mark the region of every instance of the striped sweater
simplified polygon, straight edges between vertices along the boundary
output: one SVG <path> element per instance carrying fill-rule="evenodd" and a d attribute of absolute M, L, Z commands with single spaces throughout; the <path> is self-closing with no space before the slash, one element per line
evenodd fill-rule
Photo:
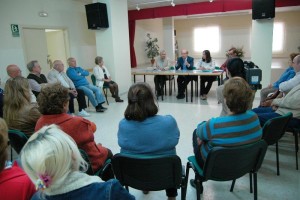
<path fill-rule="evenodd" d="M 243 145 L 255 142 L 261 139 L 262 135 L 262 130 L 257 116 L 253 111 L 248 110 L 248 111 L 242 114 L 233 115 L 214 118 L 210 119 L 209 121 L 200 123 L 197 128 L 197 135 L 203 142 L 201 146 L 201 155 L 204 163 L 209 152 L 213 147 L 218 146 L 229 147 Z"/>

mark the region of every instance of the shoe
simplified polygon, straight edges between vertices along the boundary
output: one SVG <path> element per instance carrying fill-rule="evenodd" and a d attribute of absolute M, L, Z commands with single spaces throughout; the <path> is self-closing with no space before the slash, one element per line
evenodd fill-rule
<path fill-rule="evenodd" d="M 207 96 L 205 95 L 200 95 L 200 99 L 203 100 L 207 100 Z"/>
<path fill-rule="evenodd" d="M 107 110 L 107 108 L 103 107 L 102 104 L 97 104 L 99 105 L 95 108 L 97 108 L 97 107 L 102 109 L 103 110 Z"/>
<path fill-rule="evenodd" d="M 119 98 L 118 98 L 114 100 L 117 102 L 123 102 L 125 101 Z"/>
<path fill-rule="evenodd" d="M 178 99 L 184 99 L 185 98 L 185 94 L 179 94 L 175 97 Z"/>
<path fill-rule="evenodd" d="M 194 188 L 196 188 L 196 186 L 195 179 L 191 179 L 190 181 L 190 185 Z M 199 187 L 200 191 L 200 194 L 204 193 L 203 192 L 203 186 L 204 185 L 200 184 L 200 189 Z"/>
<path fill-rule="evenodd" d="M 81 111 L 77 113 L 77 116 L 85 117 L 89 117 L 91 115 L 88 113 L 83 109 Z"/>
<path fill-rule="evenodd" d="M 143 191 L 143 194 L 149 194 L 149 191 Z"/>
<path fill-rule="evenodd" d="M 96 108 L 96 112 L 104 112 L 104 110 L 100 108 Z"/>

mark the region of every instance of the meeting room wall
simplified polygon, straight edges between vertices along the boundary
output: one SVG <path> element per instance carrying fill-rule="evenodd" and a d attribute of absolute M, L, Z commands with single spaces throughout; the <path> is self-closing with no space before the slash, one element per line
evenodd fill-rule
<path fill-rule="evenodd" d="M 62 0 L 41 1 L 39 0 L 1 0 L 0 5 L 0 55 L 1 79 L 4 80 L 8 77 L 5 72 L 6 65 L 14 63 L 21 67 L 23 76 L 27 76 L 28 72 L 26 68 L 24 46 L 23 48 L 22 27 L 31 28 L 39 28 L 66 29 L 68 33 L 70 51 L 69 49 L 70 55 L 76 58 L 79 65 L 86 67 L 94 66 L 94 59 L 96 55 L 95 40 L 95 31 L 91 30 L 88 30 L 84 4 L 84 2 L 69 0 L 60 1 Z M 10 26 L 16 23 L 19 27 L 20 33 L 20 37 L 13 37 Z M 48 17 L 40 17 L 38 13 L 43 10 L 48 13 Z"/>
<path fill-rule="evenodd" d="M 134 45 L 136 56 L 138 66 L 139 65 L 150 65 L 150 59 L 146 57 L 148 56 L 147 55 L 145 51 L 147 38 L 147 33 L 150 33 L 152 38 L 157 38 L 158 40 L 158 45 L 161 49 L 165 48 L 163 46 L 163 23 L 162 19 L 149 19 L 147 20 L 137 20 L 136 23 L 135 40 Z"/>

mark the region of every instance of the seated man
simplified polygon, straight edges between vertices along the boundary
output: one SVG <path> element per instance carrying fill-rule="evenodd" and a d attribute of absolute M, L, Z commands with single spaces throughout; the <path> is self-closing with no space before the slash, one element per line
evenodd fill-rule
<path fill-rule="evenodd" d="M 36 97 L 37 97 L 40 92 L 42 87 L 46 85 L 48 83 L 47 79 L 44 74 L 41 73 L 41 69 L 40 65 L 37 60 L 31 60 L 27 65 L 27 69 L 28 69 L 30 73 L 27 77 L 27 78 L 29 81 L 30 86 L 32 91 Z"/>
<path fill-rule="evenodd" d="M 53 63 L 53 68 L 48 74 L 48 79 L 50 83 L 59 83 L 63 86 L 67 88 L 69 93 L 70 98 L 69 103 L 69 111 L 70 113 L 74 113 L 74 103 L 73 99 L 76 98 L 78 102 L 79 109 L 78 116 L 86 117 L 91 116 L 83 109 L 87 108 L 84 91 L 80 89 L 75 89 L 74 83 L 70 79 L 66 74 L 64 71 L 64 65 L 61 60 L 55 60 Z"/>
<path fill-rule="evenodd" d="M 200 167 L 203 168 L 205 162 L 209 152 L 213 147 L 220 146 L 224 146 L 231 147 L 249 144 L 260 140 L 262 136 L 262 130 L 258 118 L 255 113 L 248 109 L 252 101 L 254 95 L 248 83 L 242 77 L 233 77 L 226 81 L 223 92 L 226 103 L 230 111 L 230 115 L 226 116 L 213 118 L 205 122 L 201 122 L 197 127 L 193 134 L 193 146 L 196 159 Z M 195 186 L 194 180 L 191 180 L 191 185 Z"/>
<path fill-rule="evenodd" d="M 73 82 L 76 88 L 79 89 L 83 90 L 85 94 L 89 99 L 96 110 L 96 112 L 105 112 L 103 111 L 107 109 L 102 106 L 102 105 L 105 101 L 105 100 L 102 93 L 99 87 L 94 86 L 88 82 L 88 81 L 85 77 L 85 76 L 89 76 L 89 72 L 76 65 L 76 59 L 72 57 L 69 57 L 67 61 L 69 66 L 67 70 L 67 74 L 68 76 Z"/>
<path fill-rule="evenodd" d="M 152 68 L 155 70 L 169 70 L 169 69 L 171 65 L 171 60 L 167 57 L 166 56 L 166 52 L 167 51 L 164 50 L 160 51 L 160 56 L 156 58 L 154 64 L 153 62 Z M 164 95 L 164 88 L 166 80 L 169 80 L 167 79 L 171 76 L 159 75 L 155 75 L 154 78 L 155 87 L 156 95 L 158 96 L 160 96 Z"/>
<path fill-rule="evenodd" d="M 290 121 L 288 125 L 288 127 L 294 128 L 295 127 L 299 127 L 300 125 L 300 100 L 299 102 L 300 96 L 300 84 L 297 85 L 299 86 L 294 87 L 287 95 L 281 98 L 274 99 L 271 105 L 271 107 L 259 107 L 252 110 L 257 114 L 260 121 L 261 126 L 262 126 L 270 119 L 284 115 L 288 113 L 289 112 L 293 113 L 293 117 Z"/>
<path fill-rule="evenodd" d="M 267 97 L 269 93 L 272 93 L 278 90 L 279 90 L 279 84 L 283 83 L 284 82 L 289 80 L 295 76 L 295 72 L 292 64 L 293 60 L 299 54 L 293 53 L 291 54 L 290 55 L 290 59 L 288 68 L 283 72 L 279 79 L 275 82 L 270 84 L 266 87 L 261 90 L 260 94 L 261 100 L 260 98 L 261 105 L 263 101 L 264 102 Z"/>
<path fill-rule="evenodd" d="M 21 72 L 22 74 L 22 72 L 18 66 L 14 64 L 9 64 L 11 65 L 8 65 L 6 69 L 7 73 L 10 78 L 16 78 L 14 77 L 22 76 Z M 31 103 L 36 103 L 36 97 L 33 93 L 31 88 L 30 87 Z"/>
<path fill-rule="evenodd" d="M 193 70 L 194 64 L 194 58 L 189 56 L 188 57 L 188 52 L 186 49 L 182 49 L 181 52 L 181 57 L 178 58 L 177 63 L 176 70 L 180 69 L 183 70 Z M 177 79 L 178 88 L 178 92 L 177 99 L 181 99 L 185 98 L 185 91 L 186 87 L 191 80 L 191 76 L 185 76 L 179 75 Z"/>

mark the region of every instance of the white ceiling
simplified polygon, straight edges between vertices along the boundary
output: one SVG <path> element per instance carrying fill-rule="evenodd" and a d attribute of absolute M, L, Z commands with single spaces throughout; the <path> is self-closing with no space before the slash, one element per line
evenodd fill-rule
<path fill-rule="evenodd" d="M 128 4 L 128 10 L 132 10 L 136 9 L 137 4 L 138 5 L 140 9 L 150 8 L 166 6 L 171 6 L 171 4 L 172 0 L 127 0 Z M 185 4 L 193 3 L 206 2 L 204 1 L 208 2 L 210 0 L 174 0 L 172 1 L 176 4 L 174 5 Z"/>

